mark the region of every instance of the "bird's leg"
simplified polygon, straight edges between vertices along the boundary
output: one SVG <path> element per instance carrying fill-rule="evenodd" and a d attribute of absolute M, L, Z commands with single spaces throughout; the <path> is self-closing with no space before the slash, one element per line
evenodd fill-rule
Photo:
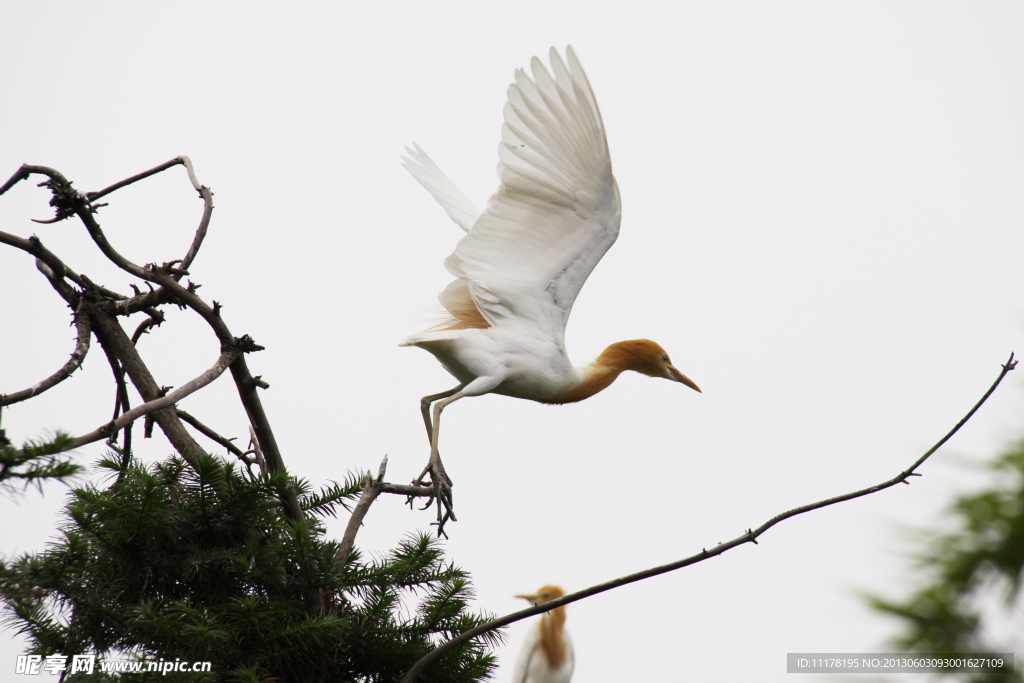
<path fill-rule="evenodd" d="M 449 519 L 456 521 L 453 510 L 452 489 L 453 483 L 446 473 L 440 458 L 438 447 L 440 416 L 444 407 L 464 396 L 460 390 L 456 389 L 443 399 L 434 404 L 431 434 L 431 454 L 427 465 L 417 479 L 413 481 L 414 485 L 426 485 L 425 477 L 429 472 L 430 478 L 430 485 L 433 490 L 433 494 L 427 504 L 437 501 L 439 534 L 443 534 L 444 523 Z M 437 397 L 425 397 L 424 402 L 428 398 L 441 398 Z"/>
<path fill-rule="evenodd" d="M 459 391 L 466 385 L 462 384 L 450 390 L 436 394 L 426 396 L 421 399 L 421 410 L 428 436 L 428 443 L 432 443 L 433 428 L 430 413 L 430 408 L 432 403 L 437 400 L 447 398 Z M 428 462 L 428 466 L 423 471 L 417 478 L 413 480 L 413 485 L 422 485 L 423 479 L 430 470 L 432 462 Z M 431 495 L 422 509 L 427 509 L 434 503 L 434 496 Z M 414 496 L 409 496 L 406 502 L 411 508 L 414 503 Z M 451 480 L 447 479 L 450 486 Z"/>
<path fill-rule="evenodd" d="M 421 399 L 421 411 L 424 421 L 428 437 L 428 443 L 433 444 L 433 430 L 430 413 L 431 404 L 435 401 L 447 398 L 453 395 L 462 389 L 465 385 L 463 384 L 450 390 L 436 394 L 426 396 Z"/>
<path fill-rule="evenodd" d="M 466 385 L 462 384 L 450 390 L 436 394 L 426 396 L 421 399 L 421 410 L 428 436 L 428 441 L 431 445 L 432 451 L 431 457 L 428 464 L 417 478 L 413 480 L 413 485 L 424 485 L 423 479 L 432 469 L 434 462 L 435 443 L 433 437 L 433 424 L 431 420 L 430 411 L 431 404 L 440 399 L 445 399 L 450 397 L 460 391 Z M 445 472 L 445 479 L 450 487 L 452 482 Z M 425 509 L 433 503 L 432 497 L 423 509 Z M 440 461 L 439 453 L 437 453 L 437 460 Z M 440 469 L 443 473 L 443 464 Z M 411 505 L 411 497 L 409 501 Z"/>

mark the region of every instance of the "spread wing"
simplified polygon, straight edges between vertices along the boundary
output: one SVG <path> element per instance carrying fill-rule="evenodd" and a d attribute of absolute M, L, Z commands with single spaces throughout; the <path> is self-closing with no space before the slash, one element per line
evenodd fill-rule
<path fill-rule="evenodd" d="M 464 230 L 468 232 L 480 215 L 480 211 L 472 201 L 456 187 L 427 154 L 414 143 L 413 149 L 406 147 L 407 156 L 403 158 L 403 165 L 425 189 L 429 191 L 452 219 Z"/>
<path fill-rule="evenodd" d="M 617 237 L 621 214 L 618 189 L 614 179 L 603 124 L 592 89 L 571 47 L 567 48 L 567 67 L 553 47 L 549 52 L 553 77 L 536 57 L 531 62 L 533 79 L 517 69 L 514 84 L 509 85 L 497 171 L 502 184 L 445 264 L 456 279 L 440 297 L 446 307 L 468 293 L 490 326 L 528 325 L 562 343 L 565 326 L 575 300 L 586 279 Z"/>

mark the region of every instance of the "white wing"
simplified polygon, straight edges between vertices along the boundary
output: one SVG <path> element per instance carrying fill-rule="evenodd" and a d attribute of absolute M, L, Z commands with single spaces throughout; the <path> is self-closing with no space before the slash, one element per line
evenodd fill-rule
<path fill-rule="evenodd" d="M 467 289 L 487 322 L 494 326 L 527 324 L 561 343 L 569 313 L 584 282 L 618 235 L 621 213 L 618 189 L 613 176 L 602 120 L 591 87 L 571 47 L 566 50 L 568 69 L 554 48 L 549 51 L 553 77 L 536 57 L 531 61 L 533 80 L 522 69 L 516 71 L 516 82 L 509 86 L 497 168 L 501 184 L 481 216 L 446 261 L 446 268 L 459 278 L 441 295 L 442 303 Z"/>
<path fill-rule="evenodd" d="M 457 188 L 454 184 L 426 154 L 414 142 L 413 149 L 406 147 L 407 157 L 402 157 L 403 165 L 423 187 L 429 191 L 452 219 L 464 230 L 468 232 L 480 215 L 480 211 L 468 197 Z"/>

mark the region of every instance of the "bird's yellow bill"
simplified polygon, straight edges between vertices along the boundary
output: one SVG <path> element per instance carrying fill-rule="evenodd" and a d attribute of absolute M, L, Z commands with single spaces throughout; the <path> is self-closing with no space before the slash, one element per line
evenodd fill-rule
<path fill-rule="evenodd" d="M 540 595 L 536 594 L 531 595 L 521 594 L 520 595 L 516 595 L 513 597 L 524 599 L 531 603 L 533 605 L 538 605 L 543 601 Z"/>
<path fill-rule="evenodd" d="M 699 393 L 702 393 L 700 388 L 691 380 L 672 366 L 668 366 L 668 369 L 673 379 L 693 389 Z"/>

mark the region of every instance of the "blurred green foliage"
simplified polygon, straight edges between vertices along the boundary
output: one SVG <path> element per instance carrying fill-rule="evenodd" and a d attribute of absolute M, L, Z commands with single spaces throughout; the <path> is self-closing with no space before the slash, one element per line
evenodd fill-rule
<path fill-rule="evenodd" d="M 900 619 L 902 633 L 891 642 L 897 649 L 907 652 L 946 654 L 1013 651 L 1011 643 L 984 642 L 979 601 L 997 589 L 1008 610 L 1019 599 L 1024 566 L 1024 445 L 1023 441 L 990 464 L 997 483 L 993 488 L 957 499 L 951 509 L 954 527 L 950 532 L 927 532 L 924 549 L 917 558 L 923 582 L 919 589 L 903 601 L 892 601 L 873 594 L 866 597 L 872 609 Z M 1023 680 L 1018 661 L 1017 670 L 984 673 L 964 671 L 954 675 L 960 680 L 971 683 L 1018 683 Z"/>

